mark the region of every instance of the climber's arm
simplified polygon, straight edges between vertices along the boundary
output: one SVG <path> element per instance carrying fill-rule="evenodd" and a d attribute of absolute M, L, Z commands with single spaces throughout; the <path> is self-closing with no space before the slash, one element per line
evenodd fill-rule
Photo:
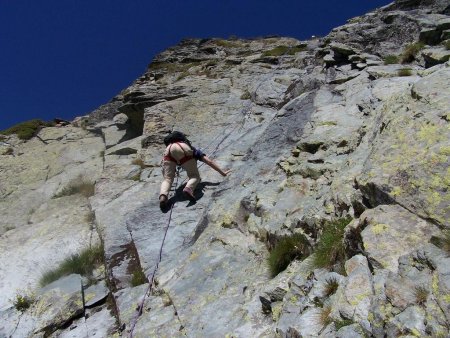
<path fill-rule="evenodd" d="M 226 176 L 232 171 L 230 170 L 222 170 L 217 164 L 217 163 L 212 160 L 205 155 L 206 156 L 202 156 L 201 160 L 206 164 L 221 174 L 221 175 L 225 177 Z"/>

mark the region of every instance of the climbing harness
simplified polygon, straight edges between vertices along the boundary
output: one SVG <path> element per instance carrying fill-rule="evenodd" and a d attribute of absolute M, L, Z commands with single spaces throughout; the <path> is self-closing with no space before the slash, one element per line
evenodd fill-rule
<path fill-rule="evenodd" d="M 179 166 L 194 158 L 194 156 L 190 155 L 187 154 L 185 150 L 180 144 L 184 142 L 176 142 L 171 144 L 170 144 L 168 152 L 168 154 L 163 157 L 163 160 L 170 161 L 174 162 Z M 183 151 L 184 155 L 184 157 L 179 160 L 176 160 L 171 154 L 171 148 L 173 144 L 177 144 Z"/>

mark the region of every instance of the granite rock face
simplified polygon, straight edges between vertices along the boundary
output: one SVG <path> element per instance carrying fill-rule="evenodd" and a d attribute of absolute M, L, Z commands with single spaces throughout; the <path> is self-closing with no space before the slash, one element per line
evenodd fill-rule
<path fill-rule="evenodd" d="M 105 106 L 63 128 L 46 128 L 27 143 L 12 136 L 2 139 L 0 157 L 1 262 L 0 335 L 18 337 L 39 335 L 73 337 L 116 335 L 190 337 L 348 337 L 447 336 L 450 323 L 447 243 L 450 226 L 449 174 L 450 138 L 450 64 L 441 43 L 447 38 L 449 9 L 444 1 L 398 1 L 339 26 L 324 38 L 305 41 L 279 37 L 252 39 L 188 39 L 158 55 L 143 75 Z M 196 192 L 197 202 L 190 202 L 181 194 L 186 175 L 181 171 L 170 193 L 171 212 L 161 213 L 158 202 L 164 136 L 171 130 L 185 131 L 192 143 L 223 167 L 233 170 L 225 179 L 205 165 L 200 165 L 202 180 Z M 54 268 L 67 257 L 101 241 L 104 251 L 104 268 L 89 280 L 78 276 L 79 288 L 69 295 L 39 287 L 40 267 Z M 302 261 L 296 260 L 275 277 L 271 277 L 266 260 L 279 239 L 297 233 L 304 234 L 313 254 Z M 342 237 L 335 240 L 344 244 L 345 259 L 331 266 L 317 266 L 314 254 L 330 221 L 351 218 Z M 37 293 L 31 306 L 22 313 L 13 309 L 14 296 Z M 79 192 L 67 193 L 69 187 L 86 180 L 96 187 L 87 197 Z M 407 45 L 420 41 L 425 45 L 404 64 Z M 38 311 L 48 295 L 55 306 Z M 55 282 L 57 286 L 70 284 L 73 275 Z"/>

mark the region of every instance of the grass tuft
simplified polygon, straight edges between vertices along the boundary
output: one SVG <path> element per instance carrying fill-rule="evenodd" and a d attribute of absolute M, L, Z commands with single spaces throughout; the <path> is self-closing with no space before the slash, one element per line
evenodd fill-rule
<path fill-rule="evenodd" d="M 141 169 L 147 168 L 146 167 L 146 166 L 144 162 L 141 158 L 137 158 L 133 159 L 131 163 L 134 165 L 137 165 L 141 167 Z"/>
<path fill-rule="evenodd" d="M 320 310 L 320 311 L 318 319 L 318 324 L 322 326 L 322 327 L 326 327 L 328 325 L 332 322 L 332 320 L 330 316 L 332 309 L 332 307 L 328 305 L 324 305 Z"/>
<path fill-rule="evenodd" d="M 137 269 L 133 271 L 132 275 L 131 284 L 133 287 L 147 283 L 148 283 L 148 280 L 145 274 L 142 270 L 141 268 L 137 268 Z"/>
<path fill-rule="evenodd" d="M 306 257 L 310 252 L 310 246 L 308 241 L 303 234 L 294 234 L 294 235 L 281 238 L 276 244 L 270 253 L 268 260 L 271 276 L 274 277 L 279 273 L 285 270 L 287 267 L 293 260 Z"/>
<path fill-rule="evenodd" d="M 406 46 L 401 56 L 400 60 L 401 64 L 410 63 L 417 59 L 416 58 L 416 57 L 420 50 L 422 50 L 425 46 L 425 44 L 421 42 L 416 42 Z"/>
<path fill-rule="evenodd" d="M 41 120 L 37 119 L 26 121 L 15 125 L 7 129 L 0 132 L 0 134 L 9 135 L 13 134 L 17 134 L 18 138 L 22 140 L 28 140 L 37 134 L 42 127 L 49 127 L 55 125 L 51 122 L 45 122 Z"/>
<path fill-rule="evenodd" d="M 53 198 L 57 198 L 65 196 L 68 196 L 76 194 L 80 194 L 86 197 L 90 197 L 94 195 L 95 191 L 95 184 L 91 182 L 81 179 L 78 181 L 74 181 L 64 188 L 58 193 L 53 196 Z"/>
<path fill-rule="evenodd" d="M 401 69 L 399 69 L 397 73 L 399 77 L 400 76 L 403 77 L 407 76 L 411 76 L 412 74 L 412 73 L 411 69 L 405 68 Z"/>
<path fill-rule="evenodd" d="M 16 294 L 16 295 L 13 301 L 13 305 L 16 310 L 22 312 L 26 311 L 33 303 L 34 301 L 33 297 L 31 297 L 27 295 Z"/>
<path fill-rule="evenodd" d="M 351 219 L 352 218 L 348 217 L 328 222 L 326 223 L 321 237 L 314 253 L 313 264 L 316 268 L 330 268 L 337 263 L 345 261 L 345 249 L 343 240 L 344 230 L 346 226 L 350 223 Z"/>
<path fill-rule="evenodd" d="M 99 245 L 91 247 L 85 249 L 78 254 L 72 255 L 64 260 L 56 269 L 50 270 L 44 273 L 39 282 L 40 286 L 42 287 L 67 275 L 74 274 L 79 274 L 87 277 L 91 275 L 93 270 L 100 265 L 103 264 L 104 258 L 104 250 L 103 245 Z"/>
<path fill-rule="evenodd" d="M 387 65 L 391 64 L 395 64 L 399 63 L 399 57 L 396 55 L 387 55 L 384 59 L 384 64 Z"/>
<path fill-rule="evenodd" d="M 424 286 L 416 286 L 414 290 L 414 294 L 416 301 L 419 305 L 424 305 L 427 300 L 429 293 L 428 289 Z"/>
<path fill-rule="evenodd" d="M 337 278 L 335 277 L 329 277 L 331 278 L 327 278 L 325 282 L 325 294 L 327 297 L 335 293 L 337 290 L 339 286 L 339 283 Z"/>

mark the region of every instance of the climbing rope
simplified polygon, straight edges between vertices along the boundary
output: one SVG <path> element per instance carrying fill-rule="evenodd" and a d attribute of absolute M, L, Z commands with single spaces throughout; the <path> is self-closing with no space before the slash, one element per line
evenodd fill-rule
<path fill-rule="evenodd" d="M 172 203 L 170 209 L 168 221 L 166 226 L 164 230 L 164 234 L 159 251 L 157 262 L 154 268 L 150 278 L 148 278 L 149 284 L 143 296 L 141 301 L 138 306 L 137 311 L 133 320 L 130 327 L 130 331 L 128 337 L 131 338 L 133 337 L 133 332 L 137 323 L 138 318 L 142 315 L 144 305 L 146 298 L 146 296 L 150 294 L 153 289 L 154 281 L 156 273 L 159 267 L 159 263 L 161 262 L 164 243 L 167 236 L 168 230 L 169 229 L 172 217 L 172 214 L 175 203 Z M 177 176 L 175 184 L 175 192 L 179 188 L 178 183 L 180 174 L 180 170 L 178 166 L 177 172 Z"/>

